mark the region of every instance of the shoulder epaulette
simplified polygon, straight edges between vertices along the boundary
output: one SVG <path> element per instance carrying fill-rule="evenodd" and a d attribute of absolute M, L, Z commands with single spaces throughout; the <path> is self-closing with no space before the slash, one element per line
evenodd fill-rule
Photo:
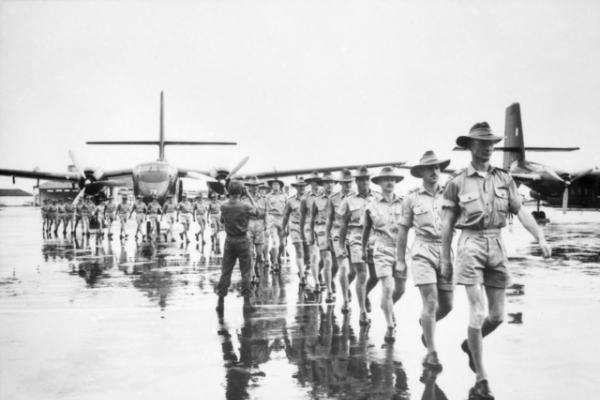
<path fill-rule="evenodd" d="M 467 168 L 463 168 L 456 170 L 451 174 L 450 179 L 453 179 L 465 172 L 466 172 Z"/>

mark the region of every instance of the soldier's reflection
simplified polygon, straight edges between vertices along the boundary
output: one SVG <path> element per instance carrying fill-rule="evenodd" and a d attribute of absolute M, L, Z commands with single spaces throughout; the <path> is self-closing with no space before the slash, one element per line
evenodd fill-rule
<path fill-rule="evenodd" d="M 285 295 L 284 286 L 279 278 L 270 279 L 267 273 L 261 279 L 257 294 L 257 299 L 258 310 L 251 315 L 245 314 L 243 325 L 238 332 L 234 332 L 226 327 L 222 320 L 219 334 L 222 340 L 221 344 L 223 355 L 224 365 L 226 369 L 226 399 L 244 399 L 249 397 L 248 388 L 250 384 L 255 385 L 265 374 L 260 369 L 261 365 L 269 361 L 272 353 L 285 350 L 283 334 L 286 330 L 285 308 L 273 307 L 260 307 L 260 305 L 277 305 Z M 239 354 L 236 354 L 233 342 L 236 338 L 239 343 Z"/>
<path fill-rule="evenodd" d="M 443 391 L 440 389 L 436 383 L 436 380 L 438 372 L 425 369 L 420 379 L 421 382 L 425 385 L 422 397 L 422 400 L 447 400 L 447 398 Z"/>
<path fill-rule="evenodd" d="M 288 360 L 297 365 L 298 371 L 294 376 L 303 386 L 312 385 L 312 397 L 333 396 L 352 399 L 390 398 L 397 399 L 409 398 L 407 377 L 400 362 L 395 360 L 393 347 L 386 348 L 384 354 L 370 354 L 367 328 L 360 330 L 358 341 L 349 323 L 349 318 L 345 316 L 340 327 L 331 306 L 324 311 L 320 306 L 299 305 L 297 309 L 296 326 L 284 335 Z"/>

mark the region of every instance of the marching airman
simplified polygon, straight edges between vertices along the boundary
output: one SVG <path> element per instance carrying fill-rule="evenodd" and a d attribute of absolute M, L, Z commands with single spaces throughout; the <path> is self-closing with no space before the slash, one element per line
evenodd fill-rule
<path fill-rule="evenodd" d="M 420 291 L 423 306 L 419 322 L 423 331 L 422 340 L 427 348 L 427 354 L 423 362 L 423 366 L 436 370 L 441 370 L 442 366 L 439 362 L 434 339 L 435 335 L 436 321 L 445 317 L 452 310 L 453 296 L 453 283 L 442 276 L 440 267 L 441 247 L 441 228 L 443 216 L 443 191 L 438 182 L 441 173 L 451 162 L 447 159 L 439 159 L 433 151 L 427 151 L 416 165 L 411 168 L 410 172 L 414 177 L 422 179 L 422 186 L 410 192 L 403 202 L 402 218 L 400 222 L 397 253 L 397 271 L 403 271 L 407 270 L 406 257 L 406 247 L 409 228 L 415 228 L 415 237 L 411 250 L 411 273 L 414 283 Z"/>
<path fill-rule="evenodd" d="M 130 219 L 133 213 L 136 212 L 136 228 L 135 239 L 137 242 L 138 234 L 141 233 L 142 235 L 142 240 L 146 239 L 145 238 L 145 234 L 143 230 L 143 225 L 145 221 L 148 210 L 146 203 L 143 200 L 143 196 L 138 195 L 135 202 L 131 208 L 128 219 Z"/>
<path fill-rule="evenodd" d="M 395 278 L 401 279 L 404 287 L 406 276 L 406 270 L 402 271 L 396 270 L 396 254 L 398 227 L 402 214 L 402 199 L 394 194 L 395 184 L 404 179 L 390 167 L 383 167 L 379 174 L 371 178 L 372 182 L 379 185 L 382 191 L 380 198 L 369 203 L 366 208 L 364 217 L 365 219 L 362 239 L 363 257 L 367 254 L 367 248 L 372 230 L 375 238 L 373 249 L 373 256 L 376 275 L 382 285 L 381 307 L 383 311 L 388 328 L 384 340 L 389 343 L 395 341 L 395 318 L 393 312 L 393 293 L 395 289 Z"/>
<path fill-rule="evenodd" d="M 315 241 L 320 252 L 320 257 L 323 261 L 323 268 L 322 273 L 327 292 L 326 303 L 333 303 L 335 299 L 332 288 L 332 260 L 330 248 L 330 238 L 327 231 L 327 222 L 329 218 L 331 205 L 330 200 L 332 193 L 332 185 L 334 181 L 332 174 L 326 171 L 321 178 L 322 189 L 322 193 L 314 199 L 312 207 L 310 228 L 311 226 L 311 241 Z"/>
<path fill-rule="evenodd" d="M 469 365 L 476 375 L 476 383 L 470 390 L 469 399 L 493 399 L 482 360 L 482 339 L 496 329 L 503 322 L 506 288 L 511 284 L 506 249 L 501 236 L 501 229 L 505 226 L 508 214 L 516 214 L 523 225 L 538 242 L 544 257 L 551 257 L 551 248 L 546 241 L 543 233 L 533 218 L 522 206 L 515 182 L 508 172 L 490 165 L 490 160 L 495 145 L 503 138 L 494 134 L 486 121 L 473 125 L 468 134 L 457 137 L 456 144 L 471 152 L 471 164 L 456 173 L 447 184 L 444 191 L 444 217 L 442 232 L 442 244 L 441 269 L 443 278 L 449 281 L 454 273 L 456 283 L 465 286 L 470 309 L 468 336 L 460 347 L 469 356 Z M 451 261 L 451 245 L 454 227 L 461 230 L 454 266 Z"/>
<path fill-rule="evenodd" d="M 269 206 L 269 201 L 267 197 L 261 196 L 258 192 L 258 186 L 261 184 L 257 177 L 252 177 L 244 183 L 246 187 L 246 195 L 242 196 L 242 200 L 250 205 L 255 207 L 258 212 L 249 216 L 248 231 L 248 238 L 251 245 L 252 265 L 252 280 L 255 284 L 260 274 L 260 270 L 259 266 L 263 264 L 263 247 L 265 244 L 265 232 L 267 225 L 267 214 Z"/>
<path fill-rule="evenodd" d="M 367 277 L 369 273 L 375 277 L 374 267 L 372 253 L 373 237 L 370 238 L 367 248 L 367 254 L 363 255 L 362 237 L 364 224 L 364 215 L 367 205 L 376 198 L 376 193 L 370 190 L 370 175 L 367 167 L 360 167 L 354 177 L 357 188 L 357 192 L 351 194 L 343 199 L 338 212 L 343 216 L 341 222 L 338 246 L 343 246 L 347 241 L 349 249 L 349 260 L 351 269 L 355 271 L 356 275 L 356 296 L 359 304 L 360 314 L 359 321 L 361 325 L 368 325 L 370 322 L 367 311 L 366 304 L 366 295 Z"/>
<path fill-rule="evenodd" d="M 132 208 L 128 201 L 128 196 L 123 194 L 122 198 L 122 202 L 117 205 L 116 212 L 118 216 L 120 224 L 120 233 L 119 237 L 121 240 L 127 237 L 126 228 L 126 224 Z M 137 236 L 137 231 L 136 234 Z"/>
<path fill-rule="evenodd" d="M 167 229 L 165 235 L 165 242 L 168 241 L 169 236 L 171 239 L 171 243 L 176 241 L 173 235 L 173 229 L 174 225 L 177 220 L 177 211 L 178 209 L 176 204 L 173 200 L 173 195 L 169 194 L 163 205 L 161 217 L 161 221 L 166 218 Z"/>
<path fill-rule="evenodd" d="M 311 215 L 315 199 L 321 194 L 320 190 L 321 178 L 316 171 L 311 174 L 311 175 L 305 178 L 305 182 L 310 185 L 310 189 L 305 195 L 300 207 L 301 217 L 300 224 L 302 228 L 301 232 L 303 242 L 306 243 L 305 260 L 308 268 L 310 268 L 314 282 L 315 290 L 321 286 L 321 283 L 319 279 L 319 249 L 311 229 Z"/>
<path fill-rule="evenodd" d="M 281 267 L 282 258 L 284 249 L 282 224 L 283 220 L 283 212 L 287 198 L 282 189 L 284 185 L 282 181 L 275 178 L 267 181 L 272 191 L 266 197 L 268 203 L 267 222 L 267 229 L 269 236 L 269 250 L 271 257 L 271 267 L 273 272 L 279 272 Z"/>
<path fill-rule="evenodd" d="M 182 201 L 178 204 L 177 209 L 177 214 L 176 216 L 177 220 L 181 222 L 183 230 L 180 234 L 180 239 L 183 240 L 185 239 L 186 244 L 190 242 L 188 235 L 193 216 L 194 205 L 192 203 L 188 198 L 187 194 L 183 192 L 182 197 Z"/>
<path fill-rule="evenodd" d="M 300 177 L 290 185 L 296 189 L 295 195 L 287 199 L 283 214 L 282 230 L 286 236 L 290 238 L 295 249 L 296 264 L 298 269 L 298 274 L 300 281 L 300 286 L 304 287 L 306 284 L 306 274 L 304 262 L 304 249 L 302 235 L 302 228 L 300 224 L 301 216 L 300 210 L 306 184 L 303 178 Z"/>
<path fill-rule="evenodd" d="M 347 245 L 346 241 L 342 244 L 339 240 L 340 230 L 344 215 L 340 213 L 340 207 L 345 198 L 352 194 L 351 189 L 351 184 L 353 180 L 351 170 L 345 169 L 340 172 L 339 178 L 335 181 L 341 185 L 341 190 L 329 197 L 329 213 L 327 224 L 327 237 L 330 238 L 330 247 L 332 255 L 332 279 L 335 279 L 336 270 L 333 266 L 337 265 L 337 272 L 339 272 L 339 278 L 343 299 L 342 313 L 346 313 L 350 311 L 349 302 L 349 277 L 350 269 L 348 258 Z"/>

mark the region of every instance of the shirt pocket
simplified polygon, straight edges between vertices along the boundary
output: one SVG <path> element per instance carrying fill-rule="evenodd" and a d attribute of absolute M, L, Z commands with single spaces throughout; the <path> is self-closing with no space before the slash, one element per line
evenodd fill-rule
<path fill-rule="evenodd" d="M 467 222 L 473 221 L 478 219 L 484 212 L 479 196 L 478 192 L 470 192 L 459 194 L 459 203 L 464 217 Z"/>
<path fill-rule="evenodd" d="M 421 205 L 417 205 L 413 210 L 414 225 L 418 227 L 431 226 L 433 225 L 432 216 L 430 211 L 425 207 Z"/>
<path fill-rule="evenodd" d="M 508 198 L 508 188 L 504 187 L 494 187 L 495 197 L 495 209 L 500 213 L 507 214 L 508 212 L 509 201 Z"/>

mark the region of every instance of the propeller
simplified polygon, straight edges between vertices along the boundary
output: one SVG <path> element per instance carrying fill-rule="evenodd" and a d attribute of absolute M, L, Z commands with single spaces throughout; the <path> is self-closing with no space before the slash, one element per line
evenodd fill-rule
<path fill-rule="evenodd" d="M 77 158 L 72 150 L 69 150 L 68 153 L 71 160 L 77 172 L 81 178 L 86 179 L 83 166 L 79 163 Z"/>
<path fill-rule="evenodd" d="M 586 176 L 591 174 L 596 170 L 593 166 L 592 168 L 588 168 L 584 170 L 579 171 L 573 174 L 567 174 L 565 178 L 566 179 L 562 179 L 565 185 L 563 190 L 562 207 L 563 214 L 567 212 L 569 197 L 569 186 L 574 182 Z"/>
<path fill-rule="evenodd" d="M 226 188 L 228 183 L 242 167 L 246 164 L 249 159 L 248 155 L 241 160 L 228 172 L 224 169 L 211 168 L 210 173 L 212 179 L 206 181 L 211 191 L 216 192 L 220 194 L 224 194 L 227 192 Z"/>
<path fill-rule="evenodd" d="M 247 156 L 241 160 L 229 173 L 225 179 L 226 180 L 228 181 L 229 180 L 246 164 L 249 159 L 249 156 Z"/>

